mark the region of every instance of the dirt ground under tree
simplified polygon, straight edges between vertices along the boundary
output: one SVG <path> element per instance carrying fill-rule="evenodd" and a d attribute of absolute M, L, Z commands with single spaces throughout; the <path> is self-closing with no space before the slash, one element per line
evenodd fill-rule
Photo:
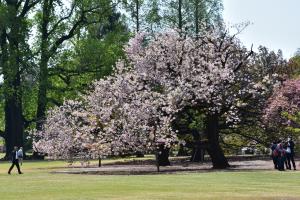
<path fill-rule="evenodd" d="M 127 162 L 119 162 L 107 164 L 104 164 L 100 167 L 93 165 L 78 167 L 71 166 L 61 169 L 56 169 L 51 173 L 59 173 L 82 174 L 87 174 L 110 175 L 139 175 L 154 174 L 158 174 L 167 173 L 165 174 L 176 173 L 210 172 L 219 171 L 246 171 L 269 170 L 274 170 L 274 166 L 271 158 L 266 157 L 258 159 L 253 158 L 233 159 L 229 159 L 231 167 L 227 169 L 223 170 L 218 170 L 212 169 L 212 165 L 211 162 L 207 161 L 199 163 L 190 162 L 186 159 L 179 159 L 171 160 L 171 166 L 160 166 L 160 172 L 157 172 L 157 168 L 154 160 L 135 160 Z M 296 159 L 296 164 L 299 169 L 299 161 L 300 160 Z"/>

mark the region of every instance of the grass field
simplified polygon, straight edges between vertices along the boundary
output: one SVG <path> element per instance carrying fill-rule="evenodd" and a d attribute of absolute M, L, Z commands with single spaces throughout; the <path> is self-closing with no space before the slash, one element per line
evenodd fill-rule
<path fill-rule="evenodd" d="M 221 172 L 195 173 L 162 174 L 160 175 L 141 175 L 121 176 L 109 175 L 105 176 L 101 175 L 82 175 L 56 174 L 48 173 L 58 167 L 65 167 L 67 163 L 59 161 L 24 162 L 22 169 L 25 174 L 17 175 L 15 169 L 11 175 L 6 174 L 10 164 L 7 162 L 0 161 L 0 200 L 7 200 L 15 199 L 26 200 L 93 200 L 98 199 L 121 200 L 138 200 L 149 199 L 154 200 L 161 199 L 165 200 L 170 199 L 187 200 L 191 199 L 231 200 L 292 200 L 300 199 L 300 172 L 296 171 L 281 172 L 275 171 L 233 172 L 219 171 Z"/>

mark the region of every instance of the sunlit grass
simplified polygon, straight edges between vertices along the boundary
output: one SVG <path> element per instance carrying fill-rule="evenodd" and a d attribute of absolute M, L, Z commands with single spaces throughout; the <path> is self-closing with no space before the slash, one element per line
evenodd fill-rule
<path fill-rule="evenodd" d="M 0 161 L 0 198 L 4 200 L 18 199 L 27 200 L 57 200 L 69 200 L 80 199 L 84 200 L 107 199 L 121 200 L 122 199 L 134 200 L 149 199 L 155 200 L 160 199 L 183 199 L 240 200 L 249 200 L 258 199 L 262 200 L 285 199 L 300 199 L 300 173 L 292 171 L 285 172 L 271 171 L 237 172 L 226 172 L 226 171 L 202 173 L 181 173 L 175 174 L 119 176 L 111 175 L 88 175 L 54 174 L 49 172 L 68 165 L 65 161 L 25 161 L 22 167 L 24 174 L 18 175 L 14 168 L 13 175 L 6 174 L 10 164 L 8 161 Z M 105 160 L 104 163 L 116 161 L 117 160 Z M 80 163 L 75 163 L 75 165 L 80 165 Z M 122 161 L 122 159 L 118 159 L 117 161 Z"/>

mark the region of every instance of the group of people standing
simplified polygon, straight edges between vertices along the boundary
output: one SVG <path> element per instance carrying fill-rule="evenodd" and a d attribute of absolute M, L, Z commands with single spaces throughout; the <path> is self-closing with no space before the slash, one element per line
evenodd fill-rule
<path fill-rule="evenodd" d="M 290 136 L 287 140 L 288 141 L 283 141 L 273 142 L 272 147 L 271 145 L 273 164 L 274 162 L 274 168 L 279 170 L 280 171 L 285 171 L 283 170 L 287 169 L 291 170 L 292 168 L 291 163 L 292 161 L 293 169 L 296 170 L 296 165 L 294 159 L 295 153 L 294 148 L 295 150 L 295 144 Z"/>
<path fill-rule="evenodd" d="M 20 169 L 20 163 L 22 166 L 23 158 L 23 149 L 22 147 L 18 148 L 19 147 L 15 146 L 14 149 L 11 154 L 11 158 L 12 164 L 10 168 L 9 169 L 8 174 L 11 174 L 11 170 L 16 166 L 19 174 L 23 174 Z"/>

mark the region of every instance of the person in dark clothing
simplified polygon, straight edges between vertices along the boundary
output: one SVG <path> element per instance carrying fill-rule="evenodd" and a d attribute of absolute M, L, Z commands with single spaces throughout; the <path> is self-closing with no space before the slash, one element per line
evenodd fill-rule
<path fill-rule="evenodd" d="M 11 171 L 16 164 L 17 169 L 19 174 L 23 174 L 22 173 L 20 169 L 19 163 L 18 152 L 18 147 L 15 146 L 14 149 L 11 154 L 12 164 L 10 168 L 9 169 L 8 174 L 12 173 L 11 172 Z"/>
<path fill-rule="evenodd" d="M 271 146 L 271 153 L 272 151 L 271 156 L 273 161 L 274 167 L 274 169 L 278 169 L 278 162 L 277 164 L 278 157 L 275 152 L 277 145 L 276 141 L 275 143 L 274 141 Z"/>
<path fill-rule="evenodd" d="M 282 143 L 279 143 L 277 146 L 277 147 L 275 151 L 277 151 L 277 156 L 278 170 L 280 171 L 284 171 L 285 169 L 284 170 L 284 165 L 286 157 L 286 153 L 284 148 L 283 147 Z"/>
<path fill-rule="evenodd" d="M 292 170 L 291 169 L 291 160 L 292 162 L 294 170 L 296 170 L 296 165 L 294 159 L 295 153 L 294 149 L 295 145 L 291 137 L 289 137 L 287 143 L 287 149 L 286 151 L 288 152 L 287 157 L 287 163 L 288 169 Z"/>

